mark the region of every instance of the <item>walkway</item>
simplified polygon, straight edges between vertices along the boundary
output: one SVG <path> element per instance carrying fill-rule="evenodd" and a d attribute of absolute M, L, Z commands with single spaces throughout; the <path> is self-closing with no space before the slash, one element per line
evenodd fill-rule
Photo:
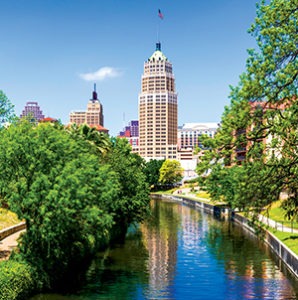
<path fill-rule="evenodd" d="M 21 233 L 25 231 L 26 230 L 21 230 L 11 235 L 0 241 L 0 260 L 8 259 L 10 255 L 12 250 L 17 246 L 17 240 Z"/>
<path fill-rule="evenodd" d="M 286 232 L 294 233 L 298 233 L 298 230 L 285 226 L 281 223 L 275 221 L 263 215 L 259 215 L 259 221 L 269 226 L 269 227 L 274 228 L 279 231 Z"/>

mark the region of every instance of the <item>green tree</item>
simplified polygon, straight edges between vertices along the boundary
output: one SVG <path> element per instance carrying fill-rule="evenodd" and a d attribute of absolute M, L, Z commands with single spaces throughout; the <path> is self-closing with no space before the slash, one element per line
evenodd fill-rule
<path fill-rule="evenodd" d="M 14 112 L 14 107 L 10 101 L 1 89 L 0 92 L 0 125 L 2 125 L 7 122 L 11 122 L 15 117 Z"/>
<path fill-rule="evenodd" d="M 65 129 L 71 134 L 73 138 L 77 139 L 81 139 L 89 141 L 91 144 L 95 145 L 97 149 L 102 156 L 106 155 L 111 149 L 112 145 L 108 135 L 102 132 L 97 131 L 97 129 L 93 127 L 88 126 L 87 124 L 83 124 L 78 126 L 77 124 L 73 124 Z"/>
<path fill-rule="evenodd" d="M 112 169 L 116 173 L 116 177 L 119 183 L 120 192 L 117 199 L 109 203 L 108 206 L 109 211 L 115 215 L 116 224 L 114 232 L 115 236 L 124 234 L 128 226 L 133 223 L 142 221 L 149 214 L 149 204 L 150 200 L 149 195 L 149 189 L 144 172 L 145 162 L 139 155 L 131 152 L 131 147 L 126 139 L 118 138 L 112 138 L 112 149 L 106 157 L 106 162 L 111 165 Z"/>
<path fill-rule="evenodd" d="M 74 266 L 78 266 L 95 251 L 100 247 L 106 245 L 109 240 L 109 233 L 115 221 L 112 214 L 106 209 L 107 205 L 117 201 L 119 194 L 119 185 L 114 173 L 110 169 L 108 165 L 100 164 L 99 157 L 90 151 L 90 143 L 86 141 L 73 139 L 69 133 L 49 124 L 41 124 L 34 126 L 25 121 L 12 125 L 1 131 L 0 150 L 0 195 L 6 205 L 22 219 L 26 221 L 27 229 L 20 246 L 21 255 L 32 264 L 38 267 L 40 271 L 48 275 L 50 279 L 50 285 L 54 285 L 62 279 Z"/>
<path fill-rule="evenodd" d="M 280 190 L 287 190 L 290 196 L 284 203 L 288 217 L 297 216 L 298 211 L 297 156 L 296 150 L 298 142 L 296 129 L 298 124 L 297 114 L 298 64 L 297 52 L 298 38 L 297 32 L 298 10 L 297 0 L 272 0 L 268 5 L 263 0 L 257 7 L 257 17 L 250 30 L 251 34 L 255 36 L 259 47 L 258 50 L 248 50 L 249 56 L 247 60 L 246 71 L 240 77 L 240 81 L 237 87 L 231 87 L 231 104 L 225 108 L 220 128 L 213 142 L 207 141 L 212 146 L 198 166 L 198 172 L 202 174 L 207 169 L 212 170 L 210 180 L 205 180 L 207 189 L 216 189 L 216 183 L 222 181 L 220 177 L 224 171 L 221 166 L 229 161 L 233 164 L 233 154 L 236 149 L 244 144 L 249 146 L 245 162 L 240 166 L 235 167 L 229 172 L 233 172 L 232 178 L 241 184 L 235 185 L 231 183 L 225 188 L 234 190 L 232 203 L 236 206 L 254 207 L 257 212 L 265 205 L 277 199 Z M 236 135 L 237 130 L 246 129 L 246 133 L 242 135 Z M 219 195 L 227 194 L 221 189 L 222 185 L 218 184 Z M 260 142 L 263 138 L 267 139 L 266 144 Z M 211 187 L 211 180 L 213 176 L 213 182 Z"/>
<path fill-rule="evenodd" d="M 162 184 L 167 185 L 172 185 L 177 183 L 181 181 L 183 177 L 183 169 L 181 166 L 180 162 L 179 162 L 175 160 L 165 160 L 162 165 L 160 172 L 159 182 Z"/>
<path fill-rule="evenodd" d="M 158 183 L 160 175 L 160 171 L 161 167 L 165 160 L 160 160 L 152 159 L 145 164 L 144 172 L 146 176 L 146 180 L 150 187 L 155 186 L 158 184 Z"/>

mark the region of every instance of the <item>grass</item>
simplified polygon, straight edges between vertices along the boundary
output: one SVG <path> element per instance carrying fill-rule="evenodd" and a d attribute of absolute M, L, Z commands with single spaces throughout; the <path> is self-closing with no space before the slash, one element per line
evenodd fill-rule
<path fill-rule="evenodd" d="M 205 198 L 211 200 L 210 197 L 210 196 L 207 192 L 203 191 L 199 191 L 199 192 L 195 194 L 195 196 L 201 198 Z"/>
<path fill-rule="evenodd" d="M 20 221 L 15 214 L 5 209 L 1 208 L 0 209 L 0 230 L 17 224 L 21 222 Z"/>
<path fill-rule="evenodd" d="M 272 228 L 267 229 L 273 234 L 290 249 L 297 255 L 298 255 L 298 234 L 285 232 L 278 231 Z"/>
<path fill-rule="evenodd" d="M 281 207 L 282 201 L 280 200 L 271 204 L 268 208 L 268 217 L 273 220 L 280 223 L 283 223 L 284 226 L 292 228 L 291 227 L 293 222 L 293 227 L 294 229 L 298 229 L 298 222 L 296 221 L 287 220 L 285 217 L 285 212 Z M 265 211 L 262 213 L 266 216 L 267 216 L 266 211 Z"/>
<path fill-rule="evenodd" d="M 158 194 L 172 194 L 178 189 L 174 188 L 176 189 L 164 190 L 154 191 L 151 193 Z"/>

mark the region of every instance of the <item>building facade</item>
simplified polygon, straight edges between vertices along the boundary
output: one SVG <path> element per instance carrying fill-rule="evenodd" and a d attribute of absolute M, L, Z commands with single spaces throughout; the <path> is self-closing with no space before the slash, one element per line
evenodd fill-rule
<path fill-rule="evenodd" d="M 146 159 L 177 159 L 177 140 L 178 118 L 178 111 L 177 94 L 175 88 L 175 80 L 171 64 L 161 50 L 161 43 L 156 43 L 156 50 L 148 60 L 144 64 L 144 72 L 142 76 L 142 80 L 141 91 L 139 95 L 138 105 L 139 109 L 139 155 Z"/>
<path fill-rule="evenodd" d="M 26 102 L 26 104 L 20 116 L 20 118 L 29 117 L 35 122 L 39 122 L 41 120 L 45 118 L 41 109 L 37 102 Z"/>
<path fill-rule="evenodd" d="M 103 107 L 98 98 L 98 96 L 96 90 L 96 85 L 94 85 L 94 90 L 92 94 L 92 99 L 89 100 L 87 104 L 87 110 L 85 111 L 72 111 L 70 114 L 70 124 L 78 124 L 76 125 L 86 124 L 90 126 L 90 127 L 94 127 L 99 131 L 106 132 L 107 134 L 108 130 L 104 127 L 104 122 Z"/>
<path fill-rule="evenodd" d="M 200 140 L 201 135 L 206 135 L 213 138 L 218 128 L 218 124 L 216 123 L 209 122 L 207 123 L 186 123 L 182 126 L 179 126 L 178 131 L 178 148 L 179 150 L 186 149 L 194 149 L 197 147 L 202 147 Z"/>

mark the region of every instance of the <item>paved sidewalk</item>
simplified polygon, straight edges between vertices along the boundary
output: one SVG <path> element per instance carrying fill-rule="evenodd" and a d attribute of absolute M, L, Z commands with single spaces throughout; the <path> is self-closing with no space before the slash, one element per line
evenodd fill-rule
<path fill-rule="evenodd" d="M 279 231 L 294 233 L 298 233 L 298 230 L 293 228 L 293 229 L 289 227 L 285 226 L 281 223 L 275 221 L 263 215 L 259 215 L 259 221 L 269 226 L 270 227 L 274 228 Z"/>
<path fill-rule="evenodd" d="M 9 258 L 11 252 L 17 245 L 18 244 L 17 239 L 19 238 L 20 234 L 24 232 L 26 230 L 21 230 L 11 235 L 0 241 L 0 260 L 7 259 Z"/>

